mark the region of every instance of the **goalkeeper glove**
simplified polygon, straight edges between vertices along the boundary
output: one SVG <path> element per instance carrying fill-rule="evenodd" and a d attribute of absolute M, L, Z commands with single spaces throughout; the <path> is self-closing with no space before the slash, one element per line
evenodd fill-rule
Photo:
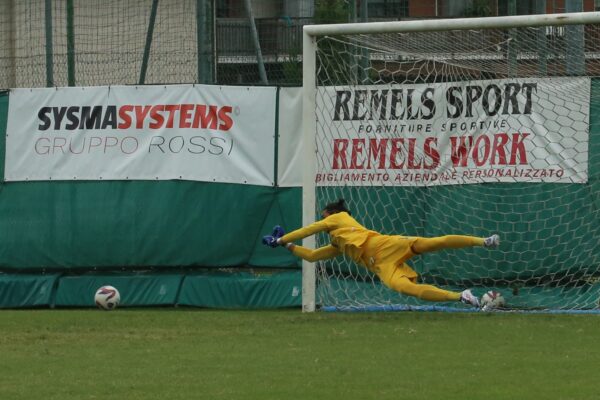
<path fill-rule="evenodd" d="M 263 244 L 271 247 L 274 248 L 279 246 L 278 242 L 276 241 L 279 239 L 271 235 L 265 235 L 267 236 L 263 236 L 262 241 Z"/>
<path fill-rule="evenodd" d="M 278 225 L 276 225 L 273 229 L 273 230 L 271 235 L 276 239 L 278 239 L 282 237 L 285 233 L 282 227 Z"/>
<path fill-rule="evenodd" d="M 263 236 L 262 241 L 262 243 L 273 248 L 277 247 L 279 246 L 278 239 L 282 237 L 285 233 L 282 227 L 278 225 L 276 225 L 273 229 L 272 234 L 270 235 Z"/>

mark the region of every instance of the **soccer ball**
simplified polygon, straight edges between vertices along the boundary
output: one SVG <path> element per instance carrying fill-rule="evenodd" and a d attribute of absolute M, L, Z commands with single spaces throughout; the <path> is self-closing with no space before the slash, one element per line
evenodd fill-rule
<path fill-rule="evenodd" d="M 506 304 L 505 300 L 502 294 L 498 291 L 490 290 L 483 295 L 481 299 L 481 306 L 483 311 L 491 311 L 491 310 L 504 307 Z"/>
<path fill-rule="evenodd" d="M 119 304 L 120 300 L 120 293 L 115 287 L 111 286 L 101 286 L 96 292 L 94 297 L 95 303 L 100 309 L 107 310 L 112 310 L 116 308 Z"/>

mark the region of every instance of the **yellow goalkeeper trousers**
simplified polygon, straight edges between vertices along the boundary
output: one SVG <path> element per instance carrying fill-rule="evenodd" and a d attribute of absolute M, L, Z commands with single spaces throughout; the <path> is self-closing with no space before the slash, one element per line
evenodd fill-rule
<path fill-rule="evenodd" d="M 407 277 L 401 274 L 398 268 L 388 283 L 391 288 L 401 293 L 428 301 L 460 301 L 461 293 L 449 291 L 430 285 L 416 283 L 416 278 L 412 277 Z M 445 249 L 453 249 L 474 246 L 483 246 L 484 242 L 483 238 L 459 235 L 448 235 L 440 237 L 426 238 L 420 237 L 412 244 L 411 248 L 414 253 L 419 254 Z"/>

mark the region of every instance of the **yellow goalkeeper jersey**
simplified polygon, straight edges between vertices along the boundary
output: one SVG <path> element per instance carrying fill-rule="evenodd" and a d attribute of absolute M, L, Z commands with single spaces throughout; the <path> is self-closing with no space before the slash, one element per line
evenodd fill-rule
<path fill-rule="evenodd" d="M 370 237 L 380 235 L 378 232 L 367 229 L 359 223 L 346 212 L 341 212 L 332 214 L 321 220 L 304 227 L 291 232 L 283 236 L 281 240 L 285 243 L 293 242 L 320 232 L 327 232 L 331 238 L 331 245 L 357 262 L 364 264 L 364 262 L 361 258 L 363 251 L 362 246 Z"/>

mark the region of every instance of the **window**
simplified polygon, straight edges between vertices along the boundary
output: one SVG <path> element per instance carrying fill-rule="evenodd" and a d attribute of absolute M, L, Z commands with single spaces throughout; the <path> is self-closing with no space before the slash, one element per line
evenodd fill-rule
<path fill-rule="evenodd" d="M 536 0 L 520 0 L 518 1 L 514 1 L 516 9 L 515 15 L 525 15 L 536 14 Z M 498 15 L 503 16 L 510 15 L 514 14 L 509 12 L 509 0 L 498 0 Z"/>
<path fill-rule="evenodd" d="M 408 0 L 370 0 L 368 3 L 368 18 L 399 18 L 408 16 Z"/>
<path fill-rule="evenodd" d="M 438 15 L 441 17 L 483 17 L 495 15 L 496 7 L 494 1 L 490 0 L 439 0 L 437 3 Z"/>

